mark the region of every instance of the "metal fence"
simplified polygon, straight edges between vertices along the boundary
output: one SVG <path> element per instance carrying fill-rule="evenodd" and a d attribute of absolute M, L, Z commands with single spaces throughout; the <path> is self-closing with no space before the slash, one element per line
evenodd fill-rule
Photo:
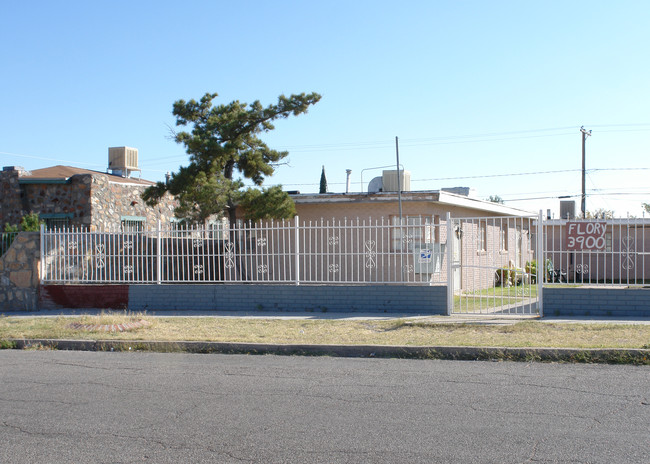
<path fill-rule="evenodd" d="M 529 315 L 538 314 L 540 289 L 541 283 L 538 278 L 537 257 L 540 253 L 538 242 L 540 217 L 509 217 L 483 217 L 451 219 L 453 233 L 451 239 L 451 265 L 448 292 L 448 298 L 455 313 L 490 314 L 510 314 Z"/>
<path fill-rule="evenodd" d="M 13 242 L 15 238 L 19 232 L 0 232 L 0 257 L 6 253 Z"/>
<path fill-rule="evenodd" d="M 41 231 L 42 281 L 46 283 L 134 283 L 229 282 L 343 284 L 450 284 L 452 294 L 476 294 L 490 288 L 517 287 L 519 283 L 533 285 L 532 277 L 546 285 L 577 284 L 646 286 L 650 280 L 650 219 L 576 220 L 547 220 L 537 217 L 441 219 L 437 216 L 415 216 L 392 220 L 301 221 L 297 218 L 287 221 L 240 224 L 230 229 L 221 225 L 204 228 L 163 227 L 141 230 L 99 232 L 79 229 L 45 230 Z"/>
<path fill-rule="evenodd" d="M 42 280 L 46 283 L 154 283 L 199 282 L 313 283 L 332 284 L 338 283 L 429 284 L 446 282 L 445 258 L 446 224 L 433 217 L 409 217 L 399 221 L 373 220 L 300 222 L 298 218 L 288 221 L 240 224 L 229 229 L 220 225 L 206 228 L 159 227 L 150 230 L 99 232 L 78 229 L 56 230 L 42 230 L 41 250 L 42 256 Z"/>
<path fill-rule="evenodd" d="M 573 283 L 577 284 L 642 286 L 650 283 L 650 219 L 626 218 L 627 219 L 555 220 L 544 220 L 544 259 L 543 266 L 546 285 Z"/>

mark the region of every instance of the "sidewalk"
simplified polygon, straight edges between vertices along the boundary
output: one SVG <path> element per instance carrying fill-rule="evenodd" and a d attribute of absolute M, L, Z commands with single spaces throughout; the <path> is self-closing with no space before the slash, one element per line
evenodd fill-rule
<path fill-rule="evenodd" d="M 201 317 L 224 318 L 279 319 L 298 319 L 351 320 L 391 320 L 398 319 L 439 324 L 464 324 L 508 325 L 523 321 L 537 321 L 547 323 L 584 323 L 633 324 L 650 325 L 650 318 L 621 318 L 615 319 L 603 317 L 590 317 L 578 316 L 569 318 L 548 316 L 543 317 L 527 315 L 496 315 L 492 314 L 480 315 L 470 314 L 466 315 L 458 314 L 448 316 L 406 313 L 348 312 L 247 311 L 219 311 L 197 310 L 154 310 L 143 312 L 147 317 Z M 2 313 L 8 317 L 71 317 L 83 315 L 120 314 L 128 314 L 128 311 L 116 310 L 86 309 L 57 309 L 55 310 L 21 311 Z"/>

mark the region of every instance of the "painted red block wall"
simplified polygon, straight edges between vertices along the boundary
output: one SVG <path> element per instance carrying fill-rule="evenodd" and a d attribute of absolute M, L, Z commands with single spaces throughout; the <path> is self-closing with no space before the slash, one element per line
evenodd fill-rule
<path fill-rule="evenodd" d="M 40 307 L 46 309 L 53 309 L 68 308 L 75 309 L 80 308 L 115 309 L 127 309 L 128 305 L 129 285 L 44 285 L 40 287 L 40 295 L 39 297 Z"/>

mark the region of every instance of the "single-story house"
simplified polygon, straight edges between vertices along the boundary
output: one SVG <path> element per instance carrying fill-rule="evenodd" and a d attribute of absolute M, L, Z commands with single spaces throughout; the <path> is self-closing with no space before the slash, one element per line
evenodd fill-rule
<path fill-rule="evenodd" d="M 61 165 L 30 171 L 14 166 L 3 167 L 0 173 L 0 193 L 2 197 L 0 204 L 0 227 L 9 224 L 18 224 L 24 215 L 37 212 L 48 228 L 84 227 L 92 230 L 141 229 L 147 226 L 154 227 L 159 220 L 167 225 L 172 220 L 175 203 L 172 197 L 167 197 L 155 208 L 148 207 L 141 198 L 141 193 L 155 182 L 129 176 L 137 169 L 137 150 L 129 147 L 109 148 L 109 173 Z"/>
<path fill-rule="evenodd" d="M 533 213 L 500 204 L 471 197 L 469 187 L 425 191 L 405 191 L 401 192 L 381 191 L 362 193 L 292 194 L 300 222 L 311 226 L 312 234 L 300 240 L 319 243 L 318 233 L 322 226 L 335 231 L 340 224 L 366 224 L 355 231 L 372 235 L 370 229 L 381 230 L 373 236 L 377 250 L 385 256 L 394 253 L 409 254 L 404 267 L 413 273 L 413 281 L 427 280 L 434 283 L 446 281 L 447 264 L 445 251 L 448 244 L 446 219 L 448 212 L 453 221 L 454 259 L 455 265 L 454 277 L 456 290 L 468 288 L 487 288 L 495 285 L 495 270 L 501 267 L 510 267 L 524 271 L 528 262 L 534 259 Z M 432 265 L 419 265 L 421 253 L 433 253 Z M 400 195 L 403 228 L 399 226 L 399 211 Z"/>

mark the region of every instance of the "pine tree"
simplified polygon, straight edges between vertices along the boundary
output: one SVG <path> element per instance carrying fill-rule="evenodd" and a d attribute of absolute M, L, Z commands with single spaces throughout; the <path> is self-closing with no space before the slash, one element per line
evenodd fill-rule
<path fill-rule="evenodd" d="M 236 224 L 236 206 L 245 194 L 241 178 L 235 178 L 236 171 L 259 187 L 263 184 L 265 177 L 273 175 L 276 163 L 287 156 L 289 152 L 270 149 L 257 135 L 274 130 L 273 121 L 304 113 L 322 97 L 316 93 L 293 95 L 287 97 L 280 95 L 276 104 L 263 107 L 259 101 L 248 104 L 237 101 L 213 107 L 212 100 L 217 97 L 217 93 L 206 93 L 199 102 L 179 100 L 174 103 L 173 110 L 177 126 L 192 126 L 191 132 L 182 131 L 174 134 L 175 142 L 184 145 L 190 157 L 190 164 L 172 175 L 168 183 L 160 182 L 144 191 L 142 198 L 150 206 L 155 206 L 167 192 L 177 197 L 179 204 L 174 215 L 191 223 L 202 223 L 213 215 L 228 215 L 231 225 Z M 275 209 L 262 203 L 268 200 L 285 204 L 287 199 L 292 202 L 288 195 L 279 188 L 261 190 L 262 195 L 248 194 L 247 199 L 255 197 L 256 201 L 248 205 L 251 210 L 259 208 L 263 211 L 291 211 L 287 208 Z M 259 215 L 254 211 L 249 211 L 253 217 Z"/>

